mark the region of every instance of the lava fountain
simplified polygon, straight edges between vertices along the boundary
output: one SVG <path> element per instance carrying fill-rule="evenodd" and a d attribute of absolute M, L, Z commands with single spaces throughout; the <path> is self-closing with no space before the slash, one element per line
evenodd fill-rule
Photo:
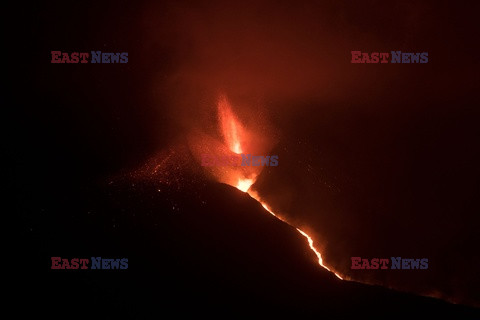
<path fill-rule="evenodd" d="M 232 111 L 232 107 L 225 95 L 221 95 L 217 103 L 219 123 L 224 143 L 230 151 L 236 154 L 239 154 L 248 150 L 248 141 L 244 127 Z M 251 186 L 255 183 L 256 179 L 261 172 L 257 170 L 258 171 L 246 173 L 243 171 L 232 171 L 237 176 L 232 179 L 228 179 L 228 181 L 234 181 L 234 183 L 227 183 L 246 193 L 259 202 L 264 208 L 267 211 L 275 217 L 283 222 L 288 224 L 293 227 L 303 236 L 307 239 L 310 249 L 314 252 L 318 259 L 318 264 L 327 270 L 335 274 L 339 279 L 343 279 L 339 274 L 333 271 L 325 265 L 321 254 L 314 245 L 313 239 L 307 233 L 292 225 L 272 211 L 269 206 L 265 203 L 255 191 L 250 190 Z"/>
<path fill-rule="evenodd" d="M 225 142 L 231 151 L 237 154 L 242 153 L 242 149 L 241 144 L 240 137 L 244 137 L 244 131 L 243 127 L 240 122 L 233 113 L 232 108 L 225 95 L 221 95 L 219 99 L 217 104 L 218 108 L 219 124 L 220 122 L 221 132 Z"/>
<path fill-rule="evenodd" d="M 239 179 L 239 180 L 236 186 L 235 187 L 241 191 L 246 192 L 248 191 L 251 186 L 254 182 L 254 180 L 252 179 Z"/>

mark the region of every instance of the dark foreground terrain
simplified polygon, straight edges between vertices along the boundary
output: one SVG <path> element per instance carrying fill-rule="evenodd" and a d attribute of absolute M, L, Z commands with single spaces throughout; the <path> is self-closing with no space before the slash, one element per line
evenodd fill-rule
<path fill-rule="evenodd" d="M 422 315 L 430 317 L 446 315 L 458 318 L 475 318 L 478 314 L 477 310 L 463 306 L 450 304 L 440 300 L 401 293 L 380 287 L 338 280 L 335 276 L 317 265 L 316 258 L 303 237 L 291 227 L 271 216 L 254 200 L 247 195 L 229 186 L 192 179 L 192 184 L 181 190 L 149 180 L 132 181 L 128 177 L 100 187 L 77 190 L 76 194 L 69 194 L 69 190 L 40 190 L 39 194 L 52 196 L 44 199 L 41 208 L 32 203 L 24 204 L 26 212 L 32 213 L 30 227 L 24 231 L 23 251 L 28 260 L 23 263 L 20 281 L 21 297 L 27 304 L 20 312 L 34 315 L 55 314 L 101 318 L 149 318 L 170 314 L 191 316 L 218 314 L 228 316 L 242 314 L 246 316 L 290 316 L 312 315 L 318 317 L 370 316 L 383 318 L 393 315 Z M 52 256 L 87 258 L 98 256 L 106 258 L 129 258 L 128 270 L 50 270 Z"/>

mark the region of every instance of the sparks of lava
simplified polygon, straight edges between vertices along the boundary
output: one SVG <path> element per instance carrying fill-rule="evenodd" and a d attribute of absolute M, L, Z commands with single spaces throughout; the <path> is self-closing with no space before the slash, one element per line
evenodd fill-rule
<path fill-rule="evenodd" d="M 221 132 L 228 147 L 231 151 L 237 154 L 242 153 L 241 143 L 240 138 L 244 132 L 243 128 L 241 124 L 232 111 L 231 105 L 227 99 L 223 94 L 219 99 L 217 103 L 219 119 L 220 124 Z"/>

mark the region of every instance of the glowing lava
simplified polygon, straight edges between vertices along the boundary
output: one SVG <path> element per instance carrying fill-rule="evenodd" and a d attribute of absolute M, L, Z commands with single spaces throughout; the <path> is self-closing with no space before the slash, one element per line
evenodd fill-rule
<path fill-rule="evenodd" d="M 217 105 L 221 132 L 228 147 L 231 151 L 237 154 L 243 153 L 242 152 L 240 137 L 243 137 L 244 130 L 241 124 L 232 111 L 231 105 L 227 99 L 223 94 L 219 99 Z"/>
<path fill-rule="evenodd" d="M 307 238 L 309 245 L 311 249 L 315 254 L 317 256 L 319 265 L 326 269 L 327 270 L 335 274 L 339 279 L 343 280 L 343 278 L 338 274 L 330 269 L 323 263 L 323 259 L 321 253 L 314 247 L 313 243 L 313 239 L 306 233 L 300 229 L 296 228 L 297 231 L 306 238 Z M 256 192 L 248 192 L 249 195 L 260 203 L 264 208 L 266 210 L 275 217 L 283 222 L 288 224 L 290 225 L 287 221 L 281 218 L 273 212 L 267 204 L 266 204 L 261 200 Z"/>
<path fill-rule="evenodd" d="M 276 215 L 264 201 L 262 201 L 257 193 L 253 191 L 249 191 L 251 185 L 255 182 L 254 179 L 248 179 L 242 178 L 238 180 L 236 188 L 243 192 L 248 193 L 251 197 L 259 202 L 263 207 L 267 211 L 275 217 L 285 223 L 290 225 L 287 221 Z M 313 239 L 306 233 L 300 229 L 295 227 L 298 232 L 307 239 L 310 248 L 314 252 L 318 259 L 318 264 L 327 270 L 335 274 L 335 276 L 342 280 L 344 279 L 340 275 L 333 271 L 329 268 L 323 263 L 323 259 L 321 253 L 314 247 L 313 243 Z"/>
<path fill-rule="evenodd" d="M 307 234 L 298 228 L 296 228 L 297 231 L 305 237 L 307 238 L 309 245 L 312 250 L 316 255 L 317 256 L 319 265 L 326 269 L 327 270 L 334 273 L 339 279 L 343 280 L 343 279 L 340 275 L 333 271 L 323 264 L 323 260 L 321 254 L 313 245 L 313 239 Z"/>
<path fill-rule="evenodd" d="M 236 188 L 244 192 L 247 192 L 248 190 L 254 182 L 254 180 L 252 179 L 239 179 L 238 184 L 237 182 Z"/>
<path fill-rule="evenodd" d="M 248 142 L 247 133 L 240 122 L 234 114 L 231 106 L 226 97 L 223 94 L 219 99 L 217 104 L 220 127 L 224 142 L 231 151 L 237 154 L 244 152 L 245 146 L 241 143 Z M 278 219 L 290 225 L 289 223 L 274 213 L 267 204 L 262 201 L 258 194 L 254 191 L 250 190 L 250 188 L 255 182 L 260 171 L 255 171 L 245 175 L 245 172 L 240 171 L 236 171 L 232 174 L 236 175 L 232 181 L 236 181 L 235 187 L 241 191 L 249 194 L 254 199 L 258 201 L 267 211 Z M 331 272 L 335 274 L 338 278 L 344 280 L 338 274 L 331 270 L 324 264 L 320 252 L 314 247 L 312 238 L 306 233 L 298 228 L 294 227 L 298 232 L 307 239 L 310 247 L 317 257 L 319 265 Z"/>

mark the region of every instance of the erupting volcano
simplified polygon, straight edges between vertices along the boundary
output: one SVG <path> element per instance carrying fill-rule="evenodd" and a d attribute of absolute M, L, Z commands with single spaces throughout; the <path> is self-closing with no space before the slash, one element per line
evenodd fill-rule
<path fill-rule="evenodd" d="M 146 319 L 165 316 L 327 319 L 370 318 L 380 317 L 480 319 L 480 258 L 478 247 L 480 240 L 480 135 L 478 97 L 477 10 L 452 1 L 305 1 L 299 5 L 290 1 L 159 1 L 123 1 L 114 6 L 101 0 L 88 3 L 43 1 L 37 5 L 14 8 L 20 22 L 8 34 L 15 50 L 8 50 L 7 61 L 15 61 L 15 69 L 8 76 L 15 98 L 4 103 L 7 114 L 6 185 L 9 202 L 4 214 L 21 222 L 14 236 L 14 288 L 19 296 L 16 318 L 44 315 L 71 315 L 73 309 L 78 317 Z"/>
<path fill-rule="evenodd" d="M 233 111 L 233 107 L 225 95 L 221 95 L 218 100 L 217 105 L 219 125 L 223 139 L 223 143 L 227 146 L 230 151 L 236 154 L 245 153 L 251 153 L 249 146 L 253 144 L 254 134 L 247 135 L 248 131 L 236 116 Z M 224 175 L 232 175 L 229 177 L 225 177 L 220 181 L 235 181 L 229 184 L 243 192 L 247 193 L 261 204 L 267 211 L 278 219 L 290 225 L 290 223 L 273 212 L 270 208 L 260 197 L 257 192 L 250 190 L 262 170 L 249 170 L 225 171 Z M 339 279 L 343 279 L 340 275 L 324 264 L 322 256 L 318 249 L 314 245 L 313 239 L 307 233 L 296 227 L 292 226 L 303 236 L 307 239 L 309 246 L 318 258 L 318 264 L 327 270 L 335 274 Z"/>

